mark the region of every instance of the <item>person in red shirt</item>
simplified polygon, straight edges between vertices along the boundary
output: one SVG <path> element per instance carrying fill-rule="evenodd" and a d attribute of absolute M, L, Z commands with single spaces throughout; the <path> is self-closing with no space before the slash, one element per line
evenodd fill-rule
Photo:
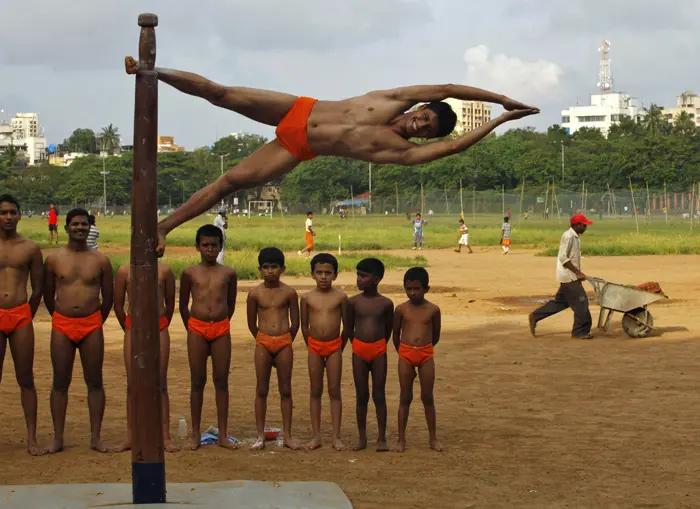
<path fill-rule="evenodd" d="M 55 233 L 56 240 L 56 244 L 58 244 L 58 227 L 57 229 L 58 221 L 58 210 L 56 209 L 54 204 L 50 204 L 50 209 L 48 213 L 48 224 L 50 235 L 50 243 L 53 242 L 54 234 Z"/>

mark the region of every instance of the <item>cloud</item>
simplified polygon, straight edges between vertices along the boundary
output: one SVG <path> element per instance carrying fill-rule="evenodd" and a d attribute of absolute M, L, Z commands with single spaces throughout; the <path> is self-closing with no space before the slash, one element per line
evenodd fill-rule
<path fill-rule="evenodd" d="M 525 102 L 550 101 L 560 93 L 560 81 L 563 71 L 556 63 L 544 60 L 527 61 L 501 54 L 491 54 L 490 49 L 483 44 L 467 49 L 463 58 L 467 65 L 466 81 L 470 85 L 477 86 L 505 94 Z"/>

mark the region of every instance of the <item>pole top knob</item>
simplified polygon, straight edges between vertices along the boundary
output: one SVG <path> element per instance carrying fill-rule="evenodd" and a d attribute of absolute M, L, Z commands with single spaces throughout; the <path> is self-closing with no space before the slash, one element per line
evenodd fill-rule
<path fill-rule="evenodd" d="M 138 18 L 138 25 L 142 27 L 154 27 L 158 26 L 158 18 L 156 14 L 148 13 L 141 13 Z"/>

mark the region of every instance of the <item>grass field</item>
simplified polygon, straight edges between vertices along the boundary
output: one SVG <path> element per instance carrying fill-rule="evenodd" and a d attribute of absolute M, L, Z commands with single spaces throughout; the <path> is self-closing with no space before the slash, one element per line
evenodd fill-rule
<path fill-rule="evenodd" d="M 652 221 L 640 220 L 638 235 L 633 218 L 599 220 L 593 216 L 595 223 L 586 233 L 582 248 L 585 255 L 609 255 L 700 254 L 700 224 L 691 233 L 689 221 L 675 217 L 667 223 L 659 218 Z M 314 219 L 316 251 L 337 252 L 340 238 L 343 251 L 376 251 L 411 247 L 413 228 L 405 216 L 359 216 L 341 221 L 338 217 L 317 215 Z M 303 247 L 303 216 L 278 216 L 271 219 L 258 217 L 248 218 L 230 217 L 227 244 L 227 251 L 258 252 L 262 247 L 275 246 L 286 252 L 295 252 Z M 567 226 L 565 217 L 560 222 L 555 218 L 546 221 L 541 219 L 520 220 L 514 217 L 512 239 L 514 249 L 520 248 L 537 249 L 544 255 L 556 255 L 560 235 Z M 428 221 L 425 231 L 425 248 L 444 248 L 455 246 L 458 238 L 457 217 L 440 216 Z M 497 215 L 477 215 L 474 222 L 469 215 L 465 218 L 470 229 L 470 242 L 474 247 L 499 245 L 501 217 Z M 118 217 L 114 219 L 98 220 L 97 226 L 100 230 L 99 246 L 107 249 L 128 246 L 130 239 L 130 218 Z M 167 243 L 172 246 L 193 246 L 196 229 L 201 225 L 212 221 L 214 217 L 202 216 L 171 232 Z M 45 246 L 48 234 L 45 221 L 38 217 L 25 218 L 20 222 L 20 232 Z"/>

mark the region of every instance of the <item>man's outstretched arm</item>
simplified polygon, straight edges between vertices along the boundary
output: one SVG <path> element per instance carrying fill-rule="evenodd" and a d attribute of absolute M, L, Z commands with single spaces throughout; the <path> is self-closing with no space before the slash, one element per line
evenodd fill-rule
<path fill-rule="evenodd" d="M 448 98 L 453 98 L 461 100 L 488 102 L 503 105 L 506 110 L 534 109 L 534 108 L 514 100 L 504 95 L 495 93 L 484 89 L 474 87 L 450 84 L 444 84 L 442 85 L 419 85 L 395 88 L 384 92 L 390 97 L 397 100 L 416 103 L 423 102 L 441 101 Z"/>
<path fill-rule="evenodd" d="M 509 111 L 475 129 L 468 132 L 458 138 L 419 145 L 411 144 L 409 148 L 401 148 L 391 149 L 375 154 L 372 158 L 373 162 L 381 164 L 398 164 L 408 166 L 426 163 L 438 159 L 459 153 L 470 147 L 485 137 L 498 126 L 508 121 L 539 113 L 537 109 Z"/>

